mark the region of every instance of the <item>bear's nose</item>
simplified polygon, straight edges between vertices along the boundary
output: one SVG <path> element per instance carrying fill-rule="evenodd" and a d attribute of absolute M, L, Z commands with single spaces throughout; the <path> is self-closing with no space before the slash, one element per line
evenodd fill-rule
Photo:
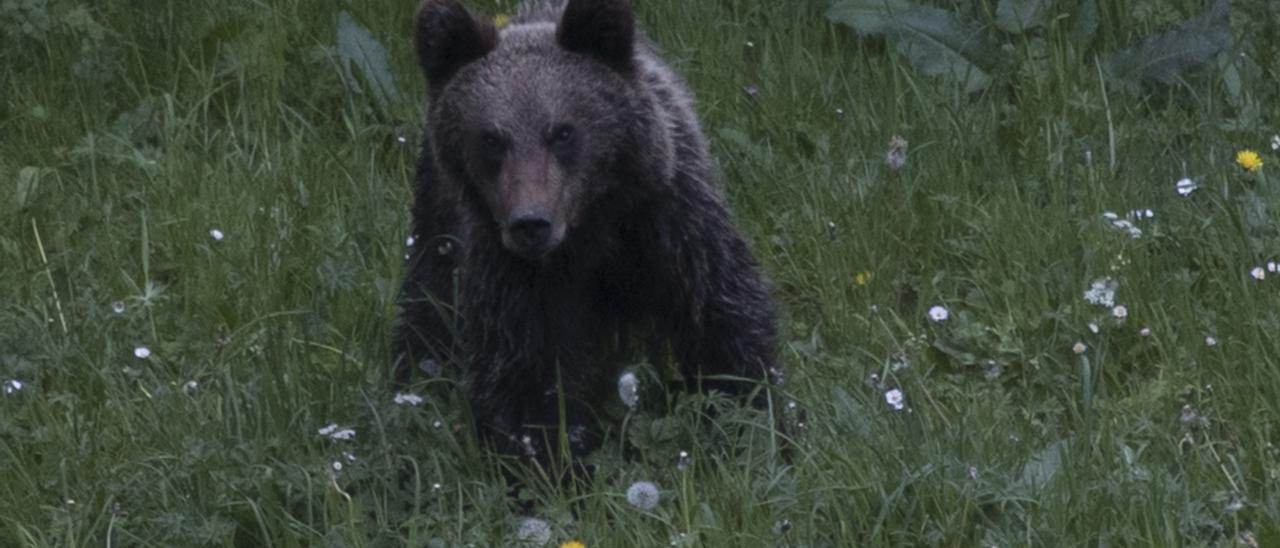
<path fill-rule="evenodd" d="M 535 215 L 523 215 L 509 223 L 508 230 L 514 243 L 525 252 L 539 251 L 544 248 L 550 239 L 551 229 L 551 222 L 546 218 Z"/>

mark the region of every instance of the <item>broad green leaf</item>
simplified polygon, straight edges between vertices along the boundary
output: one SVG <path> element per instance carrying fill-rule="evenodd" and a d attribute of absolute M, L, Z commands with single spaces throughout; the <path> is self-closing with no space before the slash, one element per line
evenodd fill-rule
<path fill-rule="evenodd" d="M 1171 84 L 1180 81 L 1187 70 L 1209 62 L 1230 45 L 1230 35 L 1227 0 L 1216 0 L 1214 4 L 1203 13 L 1186 21 L 1171 31 L 1148 37 L 1138 46 L 1115 53 L 1108 58 L 1105 65 L 1109 75 L 1134 91 L 1138 90 L 1142 84 L 1160 83 Z"/>
<path fill-rule="evenodd" d="M 389 67 L 387 51 L 381 43 L 366 29 L 355 22 L 349 13 L 344 11 L 339 14 L 337 30 L 337 50 L 341 60 L 344 79 L 351 88 L 359 89 L 351 71 L 352 64 L 358 68 L 371 93 L 379 105 L 385 107 L 392 100 L 398 97 L 398 91 Z"/>
<path fill-rule="evenodd" d="M 1000 29 L 1010 33 L 1021 33 L 1027 30 L 1044 24 L 1049 14 L 1052 4 L 1051 0 L 1000 0 L 996 10 L 996 24 Z"/>
<path fill-rule="evenodd" d="M 827 14 L 830 19 L 849 25 L 863 35 L 885 35 L 895 46 L 920 71 L 933 76 L 943 76 L 961 84 L 967 92 L 978 92 L 991 84 L 990 69 L 999 64 L 1001 51 L 982 38 L 988 34 L 981 24 L 955 13 L 940 9 L 916 5 L 902 0 L 841 0 L 832 4 Z"/>

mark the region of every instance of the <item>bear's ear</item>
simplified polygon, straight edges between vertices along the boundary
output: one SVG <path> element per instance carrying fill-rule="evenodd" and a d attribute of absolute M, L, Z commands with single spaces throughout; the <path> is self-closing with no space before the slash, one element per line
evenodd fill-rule
<path fill-rule="evenodd" d="M 475 17 L 457 0 L 424 0 L 416 15 L 415 45 L 421 67 L 431 88 L 438 89 L 462 67 L 482 57 L 497 45 L 497 32 L 491 21 Z"/>
<path fill-rule="evenodd" d="M 634 60 L 635 22 L 629 0 L 569 0 L 557 30 L 557 41 L 566 50 L 591 56 L 622 73 L 630 73 Z"/>

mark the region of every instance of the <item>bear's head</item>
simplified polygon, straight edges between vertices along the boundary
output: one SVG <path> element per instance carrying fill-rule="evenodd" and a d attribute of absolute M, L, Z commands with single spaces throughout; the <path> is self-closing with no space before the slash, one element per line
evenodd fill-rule
<path fill-rule="evenodd" d="M 587 213 L 609 209 L 608 202 L 624 201 L 625 187 L 637 178 L 638 164 L 654 164 L 636 158 L 651 154 L 643 150 L 654 128 L 650 97 L 636 75 L 635 22 L 628 0 L 568 0 L 558 21 L 516 23 L 500 31 L 489 20 L 472 15 L 456 0 L 426 0 L 416 15 L 416 47 L 429 88 L 428 139 L 442 170 L 462 187 L 462 195 L 491 222 L 506 250 L 531 261 L 548 256 L 570 238 Z"/>

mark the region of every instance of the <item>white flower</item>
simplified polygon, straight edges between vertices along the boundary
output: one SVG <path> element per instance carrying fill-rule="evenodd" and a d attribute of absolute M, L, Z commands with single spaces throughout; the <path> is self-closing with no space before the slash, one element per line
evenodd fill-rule
<path fill-rule="evenodd" d="M 396 393 L 393 400 L 396 405 L 403 405 L 418 406 L 425 400 L 422 397 L 412 393 Z"/>
<path fill-rule="evenodd" d="M 1260 266 L 1254 268 L 1250 271 L 1250 275 L 1257 280 L 1263 280 L 1266 278 L 1267 270 Z"/>
<path fill-rule="evenodd" d="M 356 434 L 355 430 L 350 428 L 340 428 L 336 423 L 332 423 L 318 430 L 318 434 L 329 438 L 333 440 L 350 440 L 354 438 Z"/>
<path fill-rule="evenodd" d="M 633 506 L 641 510 L 649 511 L 656 507 L 660 499 L 660 493 L 656 485 L 647 481 L 641 481 L 632 484 L 627 490 L 626 495 L 627 501 Z"/>
<path fill-rule="evenodd" d="M 1206 336 L 1205 339 L 1205 344 L 1210 347 L 1212 347 L 1216 346 L 1218 341 L 1214 337 L 1210 336 Z"/>
<path fill-rule="evenodd" d="M 887 403 L 896 410 L 902 410 L 905 406 L 903 393 L 900 389 L 894 388 L 885 392 L 884 396 Z"/>
<path fill-rule="evenodd" d="M 335 472 L 339 472 L 343 469 L 343 465 L 341 461 L 336 461 L 336 460 L 331 463 L 332 470 Z"/>
<path fill-rule="evenodd" d="M 678 470 L 682 471 L 687 470 L 691 463 L 691 457 L 687 451 L 681 450 L 678 454 L 677 463 L 676 465 Z"/>
<path fill-rule="evenodd" d="M 634 409 L 638 404 L 639 396 L 638 392 L 639 388 L 639 381 L 635 374 L 631 372 L 626 372 L 618 378 L 618 393 L 621 400 L 628 408 Z"/>
<path fill-rule="evenodd" d="M 1082 341 L 1078 341 L 1072 346 L 1072 351 L 1076 354 L 1083 354 L 1087 349 L 1086 345 Z"/>
<path fill-rule="evenodd" d="M 939 322 L 947 320 L 949 317 L 949 311 L 944 307 L 940 305 L 935 305 L 929 309 L 928 316 L 932 321 Z"/>
<path fill-rule="evenodd" d="M 1272 261 L 1267 263 L 1266 268 L 1268 272 L 1275 273 L 1280 267 L 1276 262 Z"/>
<path fill-rule="evenodd" d="M 210 236 L 216 241 L 222 241 L 224 237 L 224 233 L 220 230 L 216 228 L 214 228 L 209 231 Z"/>
<path fill-rule="evenodd" d="M 1198 184 L 1190 178 L 1185 178 L 1185 177 L 1176 182 L 1175 188 L 1178 193 L 1183 196 L 1188 196 L 1193 192 L 1198 189 Z"/>
<path fill-rule="evenodd" d="M 3 392 L 7 395 L 14 394 L 24 389 L 25 385 L 21 381 L 14 379 L 10 379 L 3 382 Z"/>
<path fill-rule="evenodd" d="M 1126 318 L 1128 314 L 1127 308 L 1123 305 L 1117 305 L 1112 310 L 1112 314 L 1117 320 L 1122 320 Z"/>
<path fill-rule="evenodd" d="M 198 389 L 198 382 L 194 380 L 191 380 L 183 384 L 183 389 L 185 393 L 190 394 L 194 394 Z"/>
<path fill-rule="evenodd" d="M 1102 278 L 1092 282 L 1090 288 L 1084 292 L 1083 298 L 1086 302 L 1096 305 L 1110 307 L 1114 306 L 1115 293 L 1119 284 L 1110 278 Z"/>
<path fill-rule="evenodd" d="M 134 354 L 136 358 L 142 359 L 146 359 L 150 357 L 152 353 L 150 349 L 144 346 L 139 346 L 134 349 Z"/>
<path fill-rule="evenodd" d="M 1144 327 L 1139 331 L 1139 335 L 1143 337 L 1149 337 L 1152 333 L 1150 328 L 1148 327 Z"/>
<path fill-rule="evenodd" d="M 538 546 L 542 546 L 549 542 L 552 534 L 549 524 L 542 520 L 535 518 L 526 518 L 519 523 L 516 534 L 518 541 L 523 544 Z"/>
<path fill-rule="evenodd" d="M 1087 327 L 1091 333 L 1095 334 L 1099 333 L 1100 329 L 1099 325 L 1094 322 L 1090 322 Z"/>
<path fill-rule="evenodd" d="M 123 314 L 126 309 L 126 304 L 122 301 L 114 301 L 111 305 L 112 311 L 116 314 Z"/>
<path fill-rule="evenodd" d="M 403 144 L 407 142 L 407 141 L 406 137 L 402 136 L 398 136 L 397 138 L 397 142 Z"/>
<path fill-rule="evenodd" d="M 412 247 L 415 245 L 416 241 L 416 236 L 412 235 L 408 236 L 405 242 L 405 246 L 408 247 Z"/>
<path fill-rule="evenodd" d="M 1280 151 L 1280 134 L 1276 134 L 1278 135 L 1274 135 L 1271 141 L 1271 148 L 1275 151 Z"/>

